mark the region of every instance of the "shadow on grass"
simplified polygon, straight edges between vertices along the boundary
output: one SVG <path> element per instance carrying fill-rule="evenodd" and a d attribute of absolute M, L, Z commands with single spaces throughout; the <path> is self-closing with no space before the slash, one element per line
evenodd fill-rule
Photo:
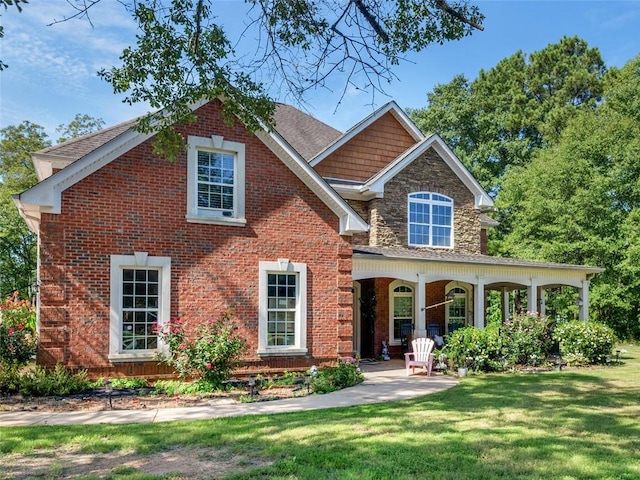
<path fill-rule="evenodd" d="M 514 479 L 560 478 L 565 479 L 640 479 L 640 375 L 636 358 L 640 357 L 640 349 L 634 347 L 632 361 L 619 368 L 556 372 L 539 374 L 489 375 L 467 378 L 458 386 L 446 391 L 409 401 L 289 414 L 229 418 L 188 423 L 18 428 L 6 429 L 0 442 L 2 452 L 21 451 L 26 445 L 36 448 L 52 449 L 64 446 L 87 452 L 118 452 L 134 450 L 142 454 L 191 446 L 224 449 L 234 454 L 275 461 L 270 466 L 256 468 L 229 478 L 305 478 L 374 479 L 431 478 L 456 480 L 505 478 Z"/>

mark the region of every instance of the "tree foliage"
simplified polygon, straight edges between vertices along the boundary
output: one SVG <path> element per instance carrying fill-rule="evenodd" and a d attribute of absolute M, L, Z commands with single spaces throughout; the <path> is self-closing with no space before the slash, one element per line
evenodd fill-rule
<path fill-rule="evenodd" d="M 640 336 L 640 235 L 637 228 L 640 215 L 640 117 L 636 108 L 640 88 L 640 55 L 621 69 L 613 69 L 605 77 L 604 102 L 595 109 L 583 110 L 570 119 L 555 145 L 541 150 L 528 164 L 511 169 L 506 175 L 495 205 L 501 210 L 505 235 L 500 247 L 504 255 L 567 263 L 596 265 L 606 268 L 605 272 L 596 276 L 592 284 L 591 310 L 593 318 L 607 322 L 620 337 Z"/>
<path fill-rule="evenodd" d="M 428 45 L 459 39 L 482 27 L 483 16 L 477 7 L 469 4 L 469 0 L 244 0 L 250 8 L 245 29 L 240 38 L 231 38 L 222 18 L 217 17 L 216 4 L 211 0 L 119 0 L 130 13 L 139 27 L 135 45 L 126 48 L 120 57 L 121 65 L 99 71 L 100 76 L 111 84 L 116 93 L 124 93 L 127 103 L 147 102 L 156 111 L 144 117 L 135 128 L 143 132 L 157 132 L 156 149 L 171 158 L 176 156 L 183 141 L 173 128 L 173 124 L 193 122 L 192 106 L 201 100 L 224 98 L 224 113 L 228 122 L 237 117 L 251 130 L 270 125 L 274 107 L 269 91 L 303 102 L 306 91 L 316 88 L 334 88 L 334 80 L 342 81 L 343 94 L 350 85 L 374 94 L 384 91 L 384 85 L 394 79 L 393 68 L 410 53 L 420 51 Z M 72 12 L 63 21 L 76 17 L 90 18 L 91 8 L 102 0 L 67 0 Z M 250 43 L 249 50 L 241 48 Z"/>
<path fill-rule="evenodd" d="M 49 145 L 46 134 L 41 126 L 26 121 L 17 126 L 10 126 L 0 130 L 0 295 L 5 296 L 17 290 L 23 298 L 28 297 L 30 284 L 35 280 L 36 256 L 36 240 L 33 234 L 29 232 L 24 221 L 20 216 L 12 200 L 12 195 L 19 193 L 35 184 L 37 180 L 31 160 L 30 154 Z"/>
<path fill-rule="evenodd" d="M 7 296 L 17 290 L 22 298 L 29 298 L 31 284 L 35 281 L 36 259 L 36 238 L 27 228 L 13 201 L 12 196 L 20 193 L 34 185 L 37 181 L 35 170 L 31 158 L 32 153 L 52 145 L 42 126 L 27 121 L 15 126 L 9 126 L 0 130 L 0 296 Z M 101 127 L 104 123 L 101 119 L 96 119 L 87 115 L 78 115 L 67 125 L 61 125 L 58 131 L 63 132 L 63 138 L 89 133 Z"/>
<path fill-rule="evenodd" d="M 93 132 L 99 130 L 104 127 L 105 123 L 101 118 L 95 118 L 85 114 L 77 114 L 69 124 L 62 124 L 57 127 L 55 131 L 62 135 L 58 138 L 57 143 L 61 143 L 71 139 L 79 137 Z"/>
<path fill-rule="evenodd" d="M 560 41 L 528 56 L 521 51 L 501 61 L 492 69 L 480 72 L 477 79 L 470 81 L 460 74 L 447 84 L 439 85 L 427 95 L 428 107 L 409 111 L 412 117 L 423 131 L 438 133 L 454 150 L 457 155 L 487 190 L 496 196 L 503 176 L 509 167 L 527 164 L 536 151 L 555 142 L 569 120 L 581 110 L 593 110 L 601 99 L 605 66 L 597 49 L 588 47 L 586 42 L 576 37 L 565 37 Z"/>

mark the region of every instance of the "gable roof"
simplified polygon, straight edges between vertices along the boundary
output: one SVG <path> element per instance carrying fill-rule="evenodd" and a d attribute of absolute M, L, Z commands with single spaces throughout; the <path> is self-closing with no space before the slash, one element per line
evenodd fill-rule
<path fill-rule="evenodd" d="M 416 142 L 423 140 L 424 136 L 407 115 L 393 100 L 380 108 L 348 130 L 345 134 L 338 138 L 332 143 L 310 160 L 310 164 L 315 167 L 317 165 L 347 143 L 357 135 L 366 129 L 387 113 L 391 113 L 396 119 Z"/>
<path fill-rule="evenodd" d="M 363 183 L 329 179 L 331 185 L 346 198 L 355 199 L 383 198 L 385 184 L 411 163 L 417 159 L 430 148 L 433 148 L 452 171 L 474 195 L 475 207 L 481 210 L 489 210 L 493 208 L 493 200 L 448 146 L 440 136 L 434 134 L 417 143 L 373 176 Z"/>
<path fill-rule="evenodd" d="M 45 149 L 36 153 L 42 161 L 56 157 L 64 165 L 63 169 L 45 178 L 33 187 L 22 193 L 14 196 L 14 201 L 32 231 L 37 232 L 39 228 L 40 216 L 42 212 L 53 213 L 61 213 L 62 191 L 80 181 L 151 137 L 154 133 L 141 133 L 133 130 L 136 120 L 128 122 Z M 340 219 L 340 234 L 350 234 L 368 230 L 368 226 L 348 204 L 312 169 L 304 158 L 276 131 L 269 131 L 265 125 L 263 132 L 256 132 L 256 136 L 266 144 Z M 325 128 L 319 127 L 317 138 L 335 133 Z M 206 104 L 205 100 L 191 106 L 194 110 Z M 295 137 L 294 142 L 302 139 Z M 105 142 L 98 146 L 100 141 Z"/>
<path fill-rule="evenodd" d="M 275 130 L 307 161 L 324 148 L 343 135 L 340 131 L 301 111 L 292 106 L 280 103 L 276 103 L 274 114 Z M 40 181 L 52 174 L 50 167 L 48 172 L 43 163 L 54 163 L 53 168 L 62 168 L 90 153 L 130 129 L 134 128 L 138 122 L 137 118 L 87 134 L 46 148 L 33 153 L 32 155 Z M 39 176 L 42 169 L 43 177 Z"/>

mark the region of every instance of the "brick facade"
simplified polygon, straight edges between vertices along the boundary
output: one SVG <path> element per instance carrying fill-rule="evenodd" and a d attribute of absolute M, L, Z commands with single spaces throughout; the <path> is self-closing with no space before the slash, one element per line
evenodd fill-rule
<path fill-rule="evenodd" d="M 40 363 L 50 366 L 60 362 L 71 368 L 88 368 L 92 375 L 139 375 L 148 377 L 170 373 L 153 362 L 109 363 L 110 254 L 130 255 L 134 252 L 146 252 L 151 256 L 171 256 L 171 316 L 200 321 L 215 315 L 224 309 L 234 309 L 240 333 L 248 342 L 245 370 L 257 371 L 303 368 L 332 361 L 352 351 L 351 238 L 339 235 L 338 218 L 264 144 L 238 124 L 229 126 L 224 123 L 217 103 L 211 103 L 196 111 L 199 120 L 181 133 L 209 137 L 214 134 L 246 145 L 246 227 L 186 223 L 186 153 L 173 164 L 153 155 L 149 140 L 62 192 L 62 214 L 43 214 L 40 229 Z M 258 337 L 258 263 L 280 258 L 307 264 L 307 346 L 309 354 L 305 356 L 267 359 L 256 356 Z"/>

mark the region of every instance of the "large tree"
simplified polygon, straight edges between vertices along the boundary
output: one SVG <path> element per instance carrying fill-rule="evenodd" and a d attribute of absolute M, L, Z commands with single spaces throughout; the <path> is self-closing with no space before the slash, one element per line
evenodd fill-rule
<path fill-rule="evenodd" d="M 521 51 L 501 61 L 489 71 L 482 70 L 474 81 L 470 81 L 461 75 L 446 84 L 436 86 L 427 96 L 428 107 L 409 111 L 421 130 L 440 134 L 486 189 L 495 196 L 499 190 L 502 176 L 509 167 L 526 164 L 537 149 L 555 142 L 570 118 L 581 110 L 595 108 L 602 95 L 602 79 L 606 69 L 597 48 L 589 48 L 586 42 L 576 37 L 566 38 L 528 56 Z"/>
<path fill-rule="evenodd" d="M 595 277 L 593 283 L 591 309 L 593 316 L 610 324 L 622 337 L 633 336 L 640 339 L 640 235 L 637 227 L 640 216 L 640 118 L 638 106 L 640 87 L 640 55 L 620 69 L 613 69 L 605 77 L 604 102 L 594 110 L 583 110 L 573 117 L 552 147 L 541 149 L 529 163 L 512 169 L 506 174 L 496 205 L 500 210 L 506 235 L 499 247 L 504 255 L 559 262 L 596 265 L 606 268 L 605 272 Z"/>
<path fill-rule="evenodd" d="M 0 293 L 3 297 L 18 290 L 25 299 L 31 285 L 35 280 L 36 258 L 36 239 L 28 230 L 24 221 L 20 216 L 12 200 L 12 195 L 22 192 L 36 183 L 36 177 L 30 154 L 51 144 L 42 126 L 26 121 L 17 126 L 9 126 L 0 130 Z"/>
<path fill-rule="evenodd" d="M 231 37 L 225 26 L 225 19 L 217 17 L 216 3 L 211 0 L 118 0 L 135 18 L 139 31 L 135 45 L 124 49 L 120 65 L 98 73 L 113 86 L 114 92 L 126 94 L 125 101 L 130 103 L 145 102 L 158 111 L 143 118 L 136 128 L 144 132 L 157 131 L 156 143 L 166 155 L 174 156 L 181 141 L 171 126 L 176 122 L 183 123 L 194 120 L 189 106 L 203 99 L 224 98 L 224 112 L 230 121 L 236 115 L 251 129 L 270 123 L 274 106 L 267 92 L 277 89 L 298 101 L 303 101 L 305 92 L 314 88 L 336 88 L 332 80 L 341 80 L 343 90 L 352 85 L 374 93 L 384 91 L 384 85 L 394 78 L 393 68 L 411 52 L 420 51 L 428 45 L 461 38 L 482 27 L 483 15 L 466 0 L 244 0 L 250 7 L 241 39 Z M 92 9 L 102 0 L 67 0 L 70 10 L 64 21 L 74 17 L 86 17 L 90 22 Z M 1 4 L 19 6 L 25 0 L 0 0 Z M 250 44 L 249 51 L 241 47 Z"/>
<path fill-rule="evenodd" d="M 3 297 L 19 290 L 21 297 L 26 298 L 35 279 L 36 261 L 36 238 L 27 228 L 12 199 L 12 195 L 20 193 L 34 185 L 37 181 L 34 167 L 31 158 L 31 154 L 50 145 L 50 140 L 42 127 L 29 121 L 25 121 L 16 126 L 9 126 L 0 130 L 0 295 Z M 101 120 L 87 115 L 78 115 L 67 125 L 61 125 L 58 130 L 64 134 L 63 139 L 69 139 L 95 130 L 105 123 Z"/>

